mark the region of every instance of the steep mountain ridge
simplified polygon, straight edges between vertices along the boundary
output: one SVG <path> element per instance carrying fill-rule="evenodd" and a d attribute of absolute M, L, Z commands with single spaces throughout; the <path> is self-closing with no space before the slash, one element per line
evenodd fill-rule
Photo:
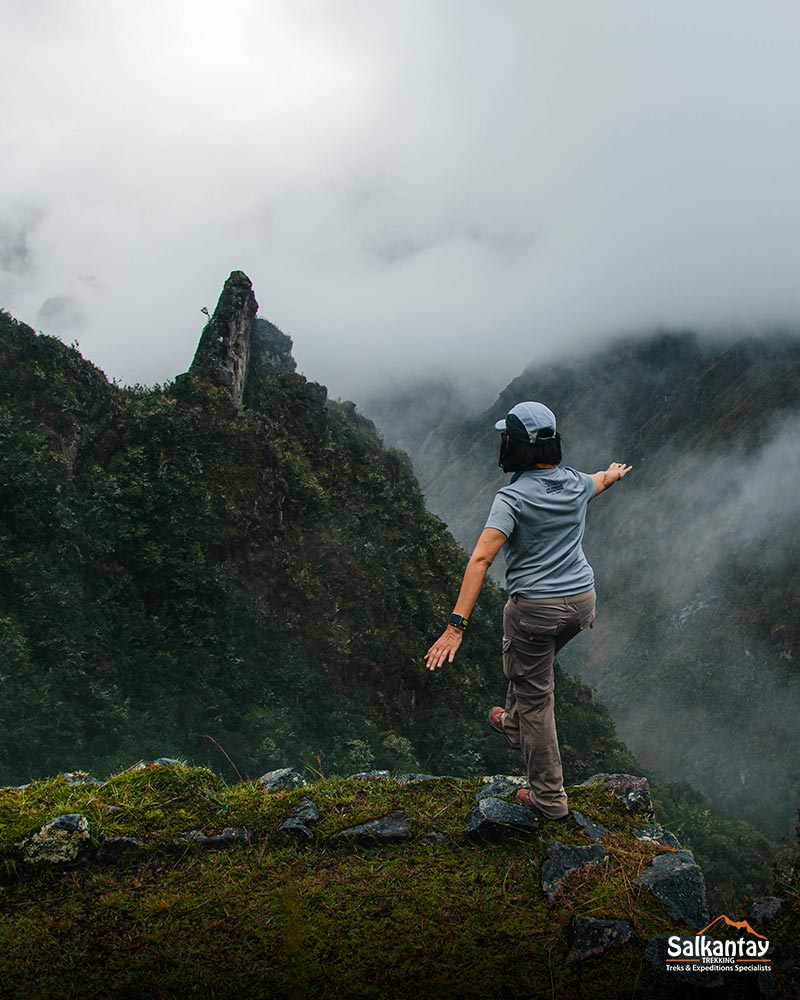
<path fill-rule="evenodd" d="M 614 460 L 633 464 L 633 474 L 590 505 L 584 547 L 596 574 L 600 612 L 591 646 L 576 650 L 569 662 L 610 706 L 623 737 L 648 764 L 696 784 L 716 803 L 772 832 L 789 830 L 799 783 L 796 715 L 800 708 L 800 680 L 795 657 L 800 645 L 800 517 L 795 499 L 800 488 L 797 443 L 800 438 L 800 341 L 788 335 L 715 343 L 686 332 L 623 340 L 573 359 L 531 367 L 504 389 L 488 412 L 460 419 L 446 419 L 420 442 L 411 457 L 429 508 L 447 522 L 460 544 L 470 550 L 482 527 L 494 493 L 506 480 L 497 467 L 498 440 L 492 424 L 522 398 L 540 399 L 555 411 L 564 440 L 565 463 L 592 473 Z M 396 411 L 383 399 L 380 430 L 389 444 L 402 434 L 402 414 L 408 406 L 408 391 Z"/>

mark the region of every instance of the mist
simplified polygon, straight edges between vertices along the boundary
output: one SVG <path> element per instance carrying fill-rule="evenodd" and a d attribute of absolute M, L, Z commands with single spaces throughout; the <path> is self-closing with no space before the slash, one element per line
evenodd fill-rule
<path fill-rule="evenodd" d="M 358 399 L 385 381 L 439 372 L 466 384 L 479 373 L 503 384 L 539 353 L 576 355 L 618 333 L 661 324 L 724 332 L 795 322 L 800 314 L 797 262 L 800 68 L 796 56 L 800 12 L 793 4 L 717 3 L 646 6 L 628 0 L 564 7 L 510 0 L 490 6 L 453 0 L 363 3 L 143 2 L 134 7 L 83 0 L 32 5 L 6 0 L 0 6 L 6 87 L 0 182 L 0 303 L 20 319 L 71 342 L 110 375 L 126 383 L 163 381 L 188 368 L 202 325 L 201 307 L 213 307 L 224 277 L 236 267 L 250 274 L 264 314 L 294 338 L 299 369 L 337 395 Z"/>

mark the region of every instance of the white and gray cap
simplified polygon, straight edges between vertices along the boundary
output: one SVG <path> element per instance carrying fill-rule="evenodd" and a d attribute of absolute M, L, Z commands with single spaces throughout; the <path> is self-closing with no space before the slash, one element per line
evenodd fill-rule
<path fill-rule="evenodd" d="M 552 438 L 556 432 L 556 418 L 552 411 L 542 403 L 534 401 L 525 401 L 517 404 L 510 410 L 506 417 L 495 423 L 495 430 L 500 432 L 507 431 L 510 436 L 532 443 Z"/>

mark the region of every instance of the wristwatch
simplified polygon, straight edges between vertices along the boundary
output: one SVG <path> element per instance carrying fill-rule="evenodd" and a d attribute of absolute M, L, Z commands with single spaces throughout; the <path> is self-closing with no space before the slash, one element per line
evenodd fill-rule
<path fill-rule="evenodd" d="M 457 613 L 452 613 L 449 617 L 448 624 L 453 625 L 464 631 L 469 623 L 468 619 Z"/>

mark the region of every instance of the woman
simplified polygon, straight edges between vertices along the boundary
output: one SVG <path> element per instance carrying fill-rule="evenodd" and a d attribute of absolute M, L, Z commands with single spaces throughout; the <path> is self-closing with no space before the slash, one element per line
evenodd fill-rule
<path fill-rule="evenodd" d="M 554 716 L 554 661 L 556 653 L 576 634 L 591 624 L 596 616 L 594 575 L 581 547 L 587 508 L 592 498 L 628 474 L 632 467 L 613 462 L 606 470 L 589 475 L 561 465 L 561 442 L 553 412 L 537 401 L 519 402 L 495 427 L 501 434 L 500 465 L 505 472 L 515 472 L 508 486 L 498 490 L 483 531 L 467 564 L 456 605 L 445 630 L 424 656 L 430 671 L 454 660 L 487 571 L 500 549 L 506 544 L 506 588 L 510 596 L 504 608 L 503 666 L 508 685 L 505 708 L 494 707 L 489 714 L 490 725 L 504 735 L 509 744 L 523 752 L 529 787 L 518 790 L 517 798 L 552 819 L 561 819 L 569 814 Z"/>

